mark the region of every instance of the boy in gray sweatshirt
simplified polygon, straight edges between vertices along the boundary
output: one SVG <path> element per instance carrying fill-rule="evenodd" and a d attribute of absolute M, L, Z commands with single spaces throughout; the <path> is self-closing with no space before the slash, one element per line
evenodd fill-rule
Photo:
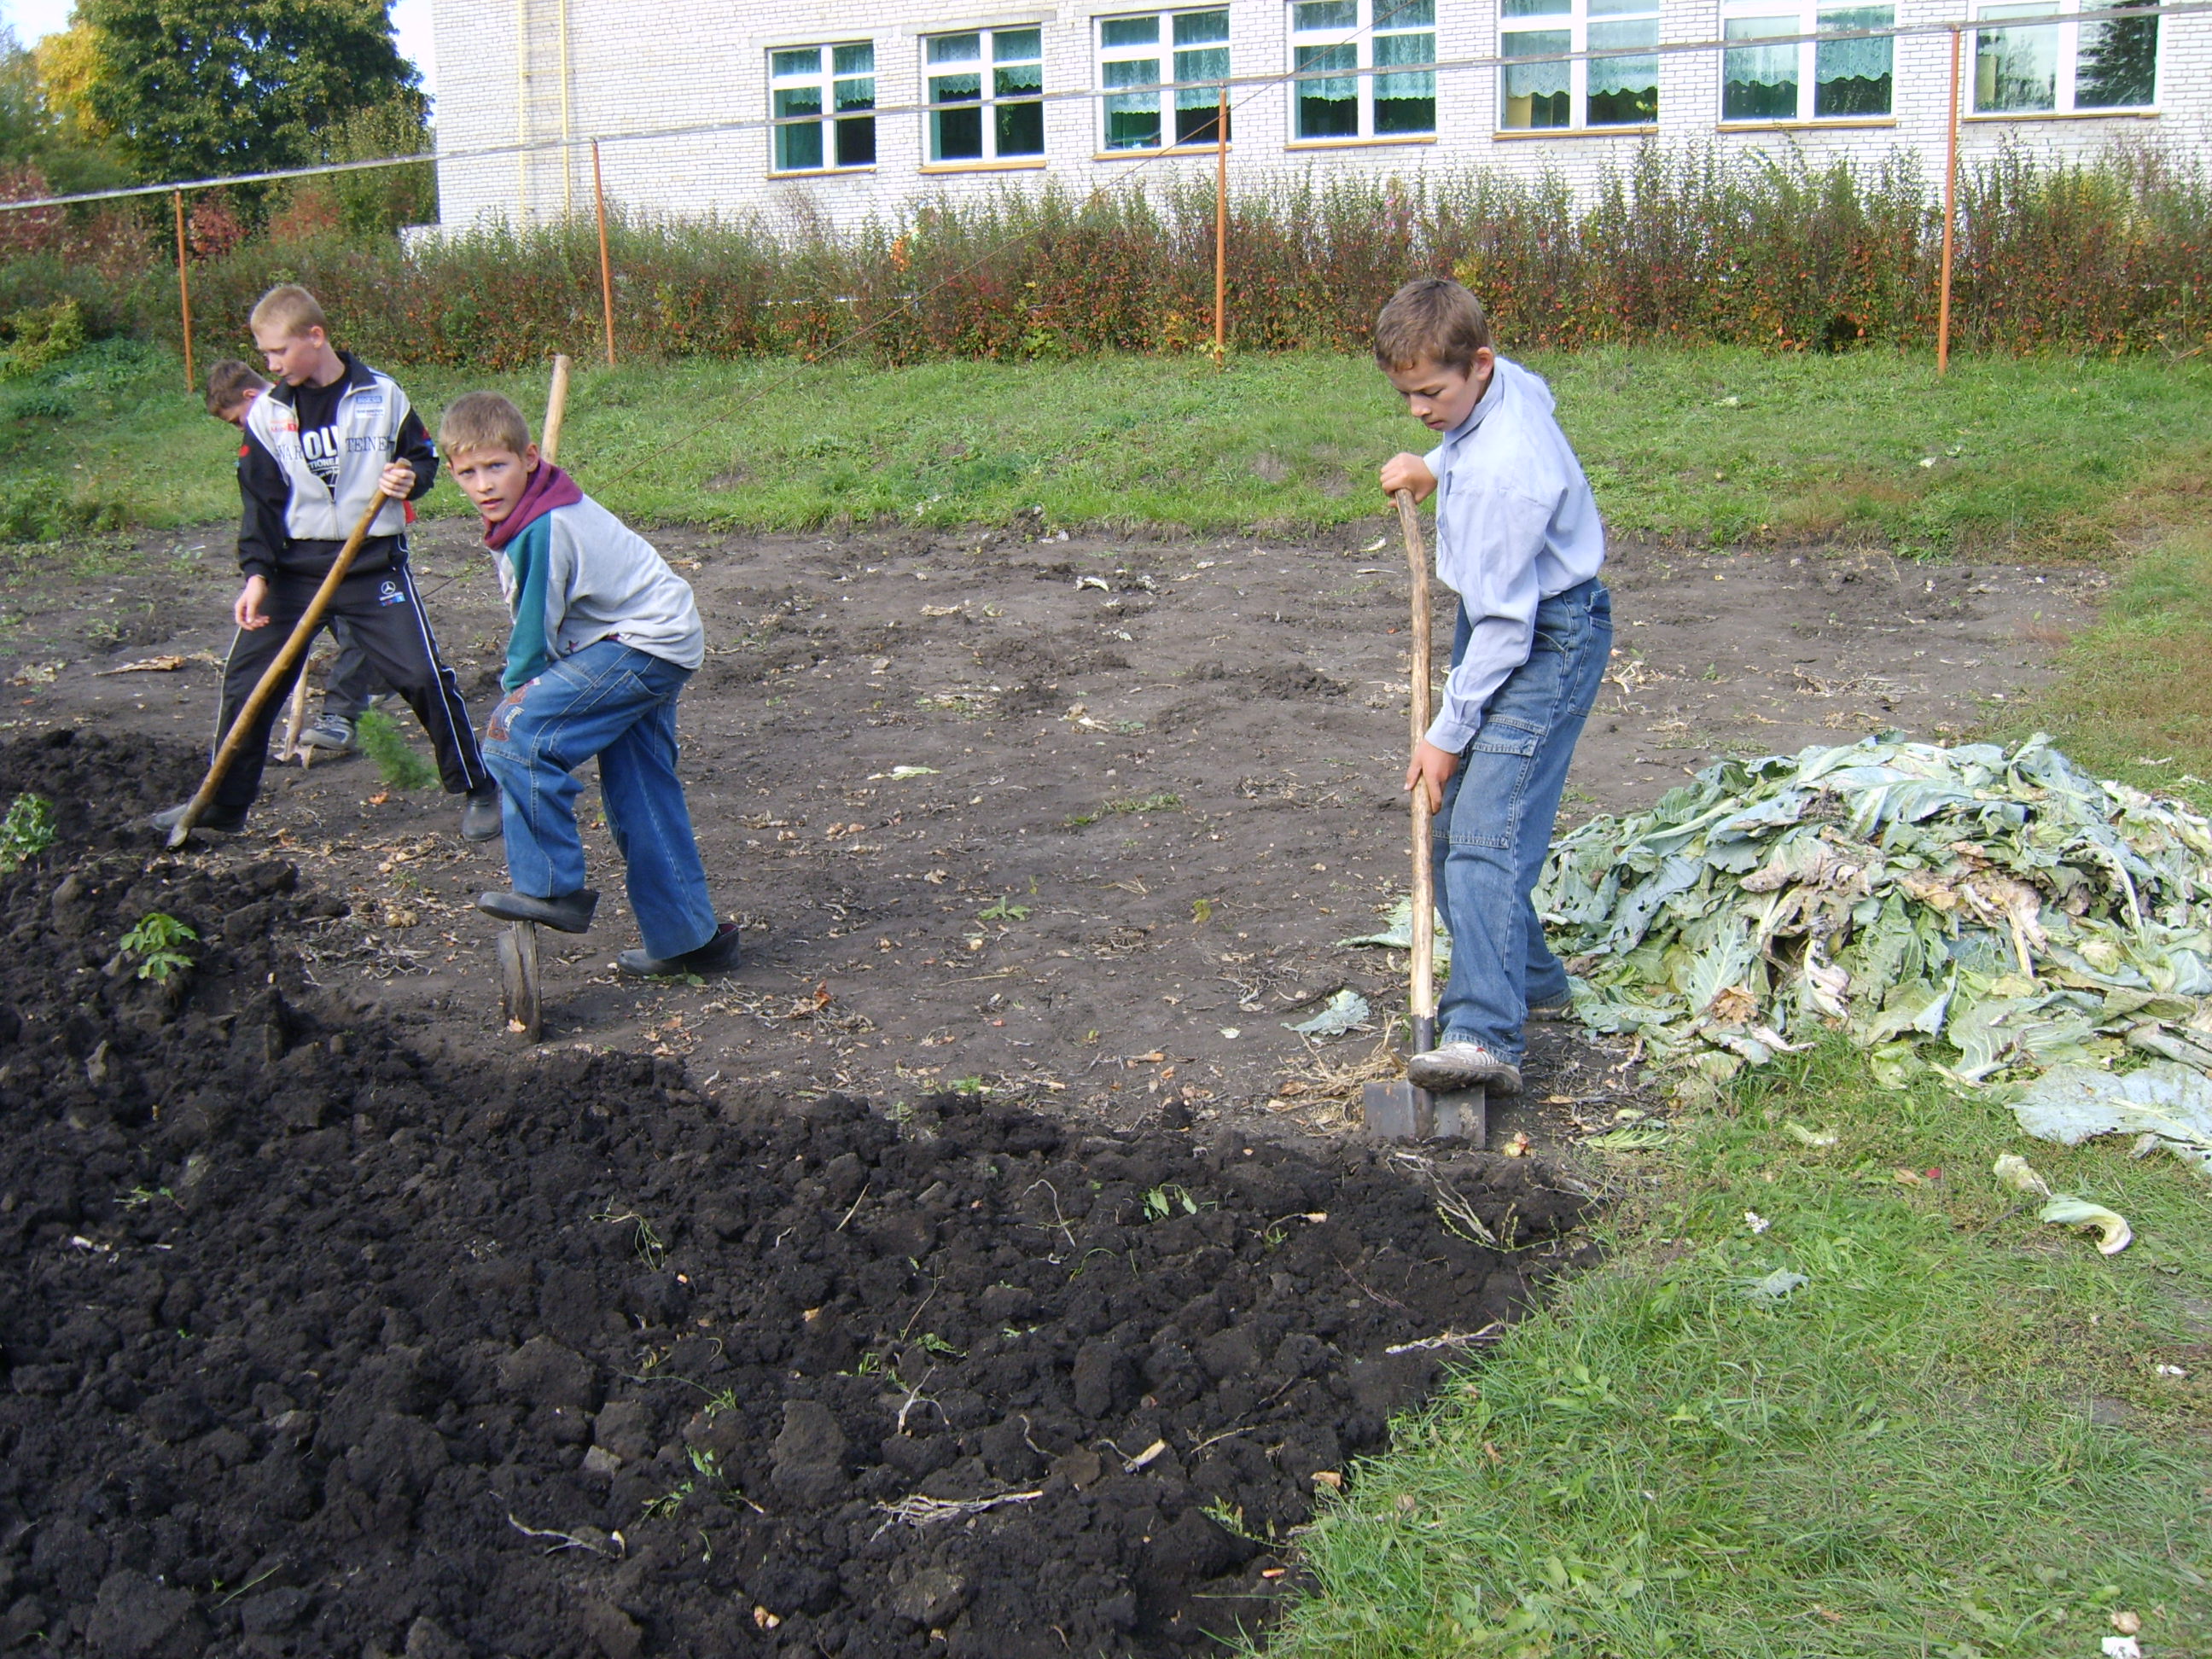
<path fill-rule="evenodd" d="M 728 972 L 741 965 L 738 924 L 719 920 L 709 896 L 676 763 L 676 701 L 704 656 L 703 632 L 690 590 L 658 552 L 538 454 L 520 411 L 504 396 L 479 392 L 461 397 L 445 412 L 438 438 L 453 477 L 480 512 L 514 622 L 502 682 L 506 695 L 488 722 L 484 759 L 501 784 L 511 891 L 481 894 L 477 907 L 493 915 L 580 933 L 589 927 L 599 894 L 588 887 L 575 815 L 576 768 L 596 756 L 608 824 L 624 861 L 627 887 L 643 948 L 618 953 L 618 970 L 639 977 Z"/>

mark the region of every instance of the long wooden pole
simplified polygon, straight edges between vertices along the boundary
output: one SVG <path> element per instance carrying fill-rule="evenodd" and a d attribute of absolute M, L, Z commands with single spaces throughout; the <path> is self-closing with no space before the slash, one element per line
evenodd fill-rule
<path fill-rule="evenodd" d="M 599 143 L 595 137 L 592 143 L 594 192 L 601 275 L 606 361 L 610 368 L 616 363 L 615 331 L 610 255 Z"/>
<path fill-rule="evenodd" d="M 301 662 L 379 514 L 392 499 L 380 493 L 374 496 L 286 641 L 233 720 L 203 781 L 169 834 L 167 846 L 179 848 L 211 802 L 216 791 L 256 723 L 260 712 Z"/>
<path fill-rule="evenodd" d="M 1217 121 L 1217 185 L 1214 285 L 1214 353 L 1218 368 L 1225 366 L 1225 294 L 1227 236 L 1227 179 L 1229 90 L 1225 82 L 1218 88 Z"/>
<path fill-rule="evenodd" d="M 1962 32 L 1954 26 L 1950 34 L 1950 84 L 1941 266 L 1936 373 L 1941 377 L 1948 374 L 1954 261 L 1962 43 Z"/>
<path fill-rule="evenodd" d="M 573 365 L 571 358 L 562 354 L 556 354 L 553 361 L 547 409 L 541 431 L 538 448 L 542 459 L 550 465 L 556 461 L 561 441 Z"/>
<path fill-rule="evenodd" d="M 188 391 L 198 390 L 193 356 L 192 330 L 187 270 L 187 240 L 182 193 L 180 190 L 173 193 L 177 250 L 184 362 Z"/>
<path fill-rule="evenodd" d="M 1430 805 L 1425 783 L 1412 790 L 1412 884 L 1410 1012 L 1412 1022 L 1412 1052 L 1423 1054 L 1435 1046 L 1434 925 L 1434 886 Z M 1413 495 L 1402 489 L 1394 494 L 1411 574 L 1412 662 L 1410 672 L 1410 735 L 1416 748 L 1425 737 L 1432 717 L 1431 586 L 1428 563 Z"/>

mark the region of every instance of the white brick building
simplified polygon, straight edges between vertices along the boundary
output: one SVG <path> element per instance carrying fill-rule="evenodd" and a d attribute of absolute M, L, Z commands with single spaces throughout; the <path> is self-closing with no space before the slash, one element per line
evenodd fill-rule
<path fill-rule="evenodd" d="M 1146 11 L 1124 1 L 786 0 L 756 6 L 694 0 L 435 0 L 443 222 L 535 222 L 592 210 L 590 137 L 600 137 L 609 198 L 655 214 L 811 214 L 841 224 L 896 213 L 917 197 L 955 197 L 1050 179 L 1068 187 L 1213 169 L 1215 82 L 1231 82 L 1231 184 L 1308 168 L 1392 173 L 1474 165 L 1581 180 L 1630 159 L 1641 139 L 1872 160 L 1909 149 L 1937 177 L 1945 144 L 1953 23 L 1962 22 L 1960 148 L 1968 160 L 2014 143 L 2043 154 L 2093 154 L 2117 137 L 2201 161 L 2212 132 L 2212 13 L 2077 21 L 2084 0 L 1225 0 Z M 541 145 L 526 155 L 472 158 L 463 152 L 511 144 Z"/>

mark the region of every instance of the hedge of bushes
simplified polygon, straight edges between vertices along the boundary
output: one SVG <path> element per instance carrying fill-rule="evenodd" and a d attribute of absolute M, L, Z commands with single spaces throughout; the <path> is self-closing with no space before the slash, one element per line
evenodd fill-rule
<path fill-rule="evenodd" d="M 1230 335 L 1233 349 L 1361 348 L 1381 301 L 1409 275 L 1455 270 L 1488 300 L 1505 343 L 1520 349 L 1666 338 L 1818 350 L 1869 342 L 1924 347 L 1936 331 L 1941 216 L 1935 185 L 1909 155 L 1872 168 L 1665 152 L 1656 144 L 1580 200 L 1559 182 L 1525 184 L 1475 169 L 1406 179 L 1288 179 L 1237 195 L 1231 204 Z M 822 225 L 619 220 L 612 236 L 619 341 L 634 356 L 817 354 L 851 345 L 882 361 L 1201 349 L 1211 340 L 1213 198 L 1209 183 L 1141 192 L 1004 194 L 980 206 L 921 203 L 901 222 L 838 233 Z M 2092 164 L 2051 164 L 2010 153 L 1963 175 L 1954 338 L 1965 349 L 2195 350 L 2212 342 L 2212 194 L 2202 177 L 2144 152 L 2116 152 Z M 405 252 L 389 240 L 258 236 L 202 258 L 191 269 L 197 342 L 203 354 L 242 349 L 246 308 L 270 283 L 299 279 L 321 295 L 354 345 L 380 360 L 505 369 L 560 349 L 593 352 L 601 334 L 597 241 L 587 221 L 550 229 L 457 234 Z M 176 339 L 175 275 L 149 234 L 144 262 L 118 261 L 112 215 L 92 259 L 58 245 L 0 264 L 0 317 L 74 298 L 92 332 Z"/>

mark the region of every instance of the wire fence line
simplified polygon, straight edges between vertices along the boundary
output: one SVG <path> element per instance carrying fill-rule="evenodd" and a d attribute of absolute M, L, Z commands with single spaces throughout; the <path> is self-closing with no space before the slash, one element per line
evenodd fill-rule
<path fill-rule="evenodd" d="M 2068 14 L 1899 24 L 1869 29 L 1823 30 L 1733 40 L 1719 38 L 1508 57 L 1494 54 L 1438 60 L 1426 64 L 1253 72 L 1189 82 L 1165 81 L 1132 86 L 1065 88 L 1026 94 L 1018 101 L 1033 104 L 1090 103 L 1117 93 L 1226 89 L 1256 94 L 1303 81 L 1365 79 L 1414 72 L 1455 75 L 1539 64 L 1673 57 L 1853 40 L 1927 39 L 2155 17 L 2185 17 L 2212 13 L 2212 0 L 2159 0 L 2158 3 L 2114 5 Z M 0 201 L 0 213 L 64 207 L 246 185 L 273 183 L 406 166 L 582 153 L 604 146 L 744 134 L 817 123 L 822 116 L 762 116 L 463 147 L 356 161 L 179 179 L 97 191 Z M 973 100 L 939 100 L 875 106 L 862 113 L 878 118 L 975 108 Z M 1206 156 L 1215 147 L 1209 139 L 1131 154 L 1132 161 Z M 1346 45 L 1373 31 L 1389 14 L 1341 38 Z"/>

